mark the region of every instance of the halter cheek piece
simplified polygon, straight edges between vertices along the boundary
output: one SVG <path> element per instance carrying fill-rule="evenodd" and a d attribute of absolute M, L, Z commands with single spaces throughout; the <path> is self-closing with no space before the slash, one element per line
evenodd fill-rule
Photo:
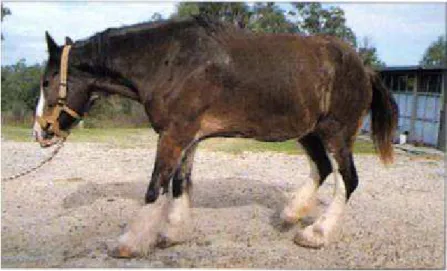
<path fill-rule="evenodd" d="M 69 135 L 69 131 L 60 130 L 59 119 L 61 112 L 65 112 L 66 113 L 75 119 L 81 119 L 80 115 L 72 109 L 68 107 L 66 103 L 67 89 L 68 60 L 69 52 L 71 48 L 71 45 L 66 45 L 63 49 L 61 60 L 60 71 L 60 79 L 58 100 L 57 104 L 53 110 L 52 114 L 48 116 L 38 116 L 37 120 L 43 130 L 47 130 L 49 129 L 56 135 L 60 137 L 65 138 Z"/>

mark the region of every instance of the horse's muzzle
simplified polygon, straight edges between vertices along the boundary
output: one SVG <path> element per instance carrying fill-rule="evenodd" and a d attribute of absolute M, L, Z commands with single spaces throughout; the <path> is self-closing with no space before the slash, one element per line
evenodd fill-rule
<path fill-rule="evenodd" d="M 46 148 L 51 146 L 55 144 L 55 143 L 59 141 L 59 138 L 53 133 L 49 131 L 45 130 L 42 129 L 39 123 L 35 123 L 33 130 L 33 135 L 35 139 L 40 145 L 42 148 Z"/>

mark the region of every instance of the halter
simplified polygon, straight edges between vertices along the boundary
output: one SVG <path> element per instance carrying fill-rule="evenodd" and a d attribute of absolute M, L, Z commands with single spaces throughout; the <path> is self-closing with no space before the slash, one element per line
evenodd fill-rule
<path fill-rule="evenodd" d="M 71 45 L 65 45 L 62 52 L 61 62 L 60 69 L 60 77 L 59 90 L 57 104 L 53 110 L 51 115 L 42 117 L 38 115 L 37 120 L 44 131 L 50 126 L 52 132 L 56 135 L 60 137 L 65 138 L 69 135 L 69 131 L 64 131 L 60 129 L 59 119 L 61 112 L 64 112 L 76 119 L 81 119 L 80 115 L 72 109 L 68 107 L 66 103 L 67 89 L 68 60 L 69 52 L 71 48 Z"/>

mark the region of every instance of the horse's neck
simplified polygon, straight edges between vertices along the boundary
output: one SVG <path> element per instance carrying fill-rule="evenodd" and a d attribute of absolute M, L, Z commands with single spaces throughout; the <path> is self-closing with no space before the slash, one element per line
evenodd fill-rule
<path fill-rule="evenodd" d="M 140 94 L 141 90 L 137 82 L 142 81 L 141 74 L 136 67 L 146 64 L 145 72 L 150 73 L 151 69 L 155 70 L 157 65 L 154 65 L 150 56 L 147 52 L 147 44 L 142 44 L 133 48 L 136 44 L 132 44 L 133 35 L 128 35 L 127 36 L 108 38 L 109 37 L 93 38 L 89 42 L 77 48 L 77 55 L 73 57 L 82 64 L 84 70 L 87 70 L 94 78 L 94 86 L 101 91 L 111 94 L 116 94 L 136 100 L 140 100 Z M 133 34 L 138 35 L 138 33 Z"/>
<path fill-rule="evenodd" d="M 110 38 L 106 45 L 109 47 L 99 52 L 105 56 L 97 56 L 96 58 L 101 60 L 105 68 L 112 73 L 106 74 L 101 83 L 101 88 L 110 93 L 117 94 L 137 100 L 142 100 L 138 97 L 142 95 L 147 96 L 149 90 L 142 88 L 147 88 L 153 84 L 154 77 L 163 65 L 165 57 L 169 52 L 171 43 L 174 37 L 158 33 L 158 36 L 165 36 L 166 38 L 153 41 L 148 33 L 133 33 L 131 34 Z"/>

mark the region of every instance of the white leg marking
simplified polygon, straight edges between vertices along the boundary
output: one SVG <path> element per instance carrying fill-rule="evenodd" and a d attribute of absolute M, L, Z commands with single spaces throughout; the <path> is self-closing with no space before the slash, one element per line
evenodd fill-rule
<path fill-rule="evenodd" d="M 183 193 L 181 197 L 177 198 L 172 201 L 171 208 L 168 217 L 168 222 L 173 225 L 176 225 L 180 223 L 185 219 L 188 219 L 189 217 L 190 201 L 188 193 Z"/>
<path fill-rule="evenodd" d="M 160 234 L 162 246 L 169 246 L 169 245 L 181 242 L 187 239 L 190 234 L 192 229 L 191 225 L 190 208 L 190 201 L 188 193 L 184 192 L 180 197 L 173 200 L 169 212 L 167 221 L 168 223 L 164 231 Z"/>
<path fill-rule="evenodd" d="M 320 176 L 316 165 L 311 158 L 307 156 L 309 162 L 310 168 L 310 176 L 309 176 L 312 180 L 305 183 L 298 191 L 293 194 L 292 199 L 284 209 L 281 214 L 281 219 L 286 222 L 293 223 L 297 221 L 301 218 L 307 215 L 311 209 L 315 206 L 316 196 L 317 191 L 318 191 Z"/>
<path fill-rule="evenodd" d="M 331 234 L 336 227 L 337 223 L 343 212 L 346 202 L 346 194 L 345 185 L 342 177 L 338 172 L 338 165 L 331 155 L 328 154 L 332 165 L 335 181 L 334 198 L 330 205 L 322 216 L 315 222 L 311 225 L 305 228 L 304 231 L 298 233 L 294 241 L 301 245 L 311 247 L 320 247 L 329 243 Z"/>
<path fill-rule="evenodd" d="M 119 244 L 118 249 L 122 257 L 128 254 L 135 253 L 143 255 L 147 255 L 156 244 L 158 234 L 166 223 L 169 201 L 169 196 L 166 194 L 160 196 L 154 203 L 145 205 L 138 213 L 131 223 L 129 225 L 125 233 L 119 238 L 118 242 Z"/>

